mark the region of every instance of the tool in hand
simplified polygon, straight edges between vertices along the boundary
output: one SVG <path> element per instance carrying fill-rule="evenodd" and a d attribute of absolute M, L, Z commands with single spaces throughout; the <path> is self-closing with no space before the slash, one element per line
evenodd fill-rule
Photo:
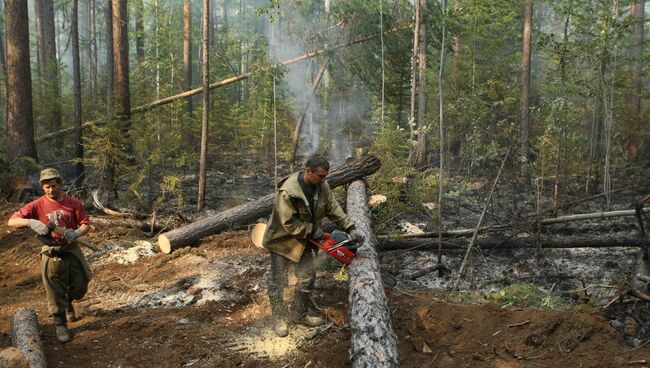
<path fill-rule="evenodd" d="M 45 244 L 53 246 L 57 245 L 53 241 L 51 234 L 53 232 L 62 236 L 65 234 L 66 229 L 58 226 L 52 222 L 48 222 L 47 226 L 50 232 L 46 235 L 38 235 L 37 238 L 38 239 Z M 99 251 L 99 248 L 91 243 L 81 239 L 77 238 L 72 242 L 79 244 L 88 248 L 94 251 Z"/>
<path fill-rule="evenodd" d="M 352 260 L 356 255 L 356 251 L 360 246 L 350 238 L 350 235 L 345 232 L 338 230 L 336 230 L 331 233 L 323 233 L 323 239 L 319 241 L 311 239 L 309 241 L 320 249 L 338 260 L 343 264 L 350 265 Z"/>

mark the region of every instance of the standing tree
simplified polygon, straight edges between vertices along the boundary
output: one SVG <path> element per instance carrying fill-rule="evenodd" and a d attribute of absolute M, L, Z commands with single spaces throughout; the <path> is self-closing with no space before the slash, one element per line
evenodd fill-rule
<path fill-rule="evenodd" d="M 533 6 L 532 0 L 526 2 L 525 9 L 523 36 L 522 60 L 521 95 L 521 111 L 520 130 L 521 134 L 520 138 L 521 150 L 521 174 L 523 179 L 527 179 L 528 173 L 529 139 L 530 115 L 529 103 L 530 89 L 531 61 L 532 37 L 532 28 Z"/>
<path fill-rule="evenodd" d="M 192 51 L 191 44 L 191 33 L 192 29 L 191 18 L 191 0 L 184 0 L 183 7 L 183 58 L 184 80 L 184 87 L 186 91 L 192 88 L 192 64 L 191 55 Z M 188 147 L 194 147 L 192 136 L 188 125 L 181 126 L 181 132 L 184 144 Z M 186 116 L 182 121 L 191 121 L 193 108 L 192 103 L 192 95 L 186 98 L 185 110 Z"/>
<path fill-rule="evenodd" d="M 5 18 L 7 34 L 7 92 L 8 96 L 7 107 L 8 111 L 7 122 L 7 159 L 10 164 L 20 157 L 27 156 L 37 160 L 37 152 L 34 137 L 34 126 L 32 100 L 32 92 L 29 47 L 29 30 L 27 2 L 23 0 L 5 0 Z"/>
<path fill-rule="evenodd" d="M 36 0 L 34 4 L 36 10 L 36 25 L 39 72 L 41 81 L 44 85 L 45 100 L 48 102 L 46 106 L 48 126 L 49 132 L 55 132 L 61 130 L 61 119 L 60 92 L 58 63 L 56 53 L 56 49 L 53 0 Z M 56 144 L 57 147 L 61 147 L 63 143 L 59 140 Z"/>
<path fill-rule="evenodd" d="M 419 28 L 422 21 L 421 18 L 420 1 L 416 0 L 414 5 L 415 7 L 415 23 L 413 37 L 413 45 L 411 63 L 411 94 L 410 103 L 409 126 L 409 138 L 414 139 L 414 131 L 413 127 L 415 122 L 417 90 L 417 77 L 418 73 L 417 64 L 418 54 Z"/>
<path fill-rule="evenodd" d="M 201 127 L 200 165 L 199 174 L 199 181 L 197 205 L 197 212 L 204 210 L 205 204 L 205 194 L 207 171 L 206 173 L 207 165 L 208 135 L 209 105 L 209 43 L 210 25 L 209 21 L 210 15 L 210 11 L 209 0 L 203 0 L 203 13 L 202 58 L 202 76 L 203 90 L 202 94 L 203 100 L 203 107 Z"/>
<path fill-rule="evenodd" d="M 74 106 L 74 113 L 73 117 L 75 128 L 75 161 L 76 159 L 75 170 L 76 177 L 75 182 L 75 186 L 80 188 L 84 179 L 84 165 L 82 161 L 83 157 L 82 132 L 81 90 L 79 41 L 78 22 L 78 0 L 72 0 L 72 7 L 71 32 L 71 43 L 73 67 L 73 84 Z"/>
<path fill-rule="evenodd" d="M 135 0 L 135 25 L 136 47 L 136 56 L 138 64 L 141 64 L 144 60 L 145 55 L 144 48 L 144 30 L 143 13 L 144 11 L 143 0 Z"/>
<path fill-rule="evenodd" d="M 107 115 L 112 115 L 114 84 L 114 62 L 112 21 L 112 0 L 105 0 L 106 4 L 105 11 L 106 37 L 106 93 L 106 101 Z"/>
<path fill-rule="evenodd" d="M 642 80 L 641 74 L 643 65 L 641 58 L 643 53 L 644 31 L 644 14 L 645 0 L 636 0 L 634 4 L 632 13 L 634 18 L 634 35 L 633 40 L 634 44 L 631 51 L 633 65 L 632 70 L 632 82 L 630 90 L 630 116 L 627 141 L 627 153 L 630 160 L 637 161 L 638 157 L 638 148 L 639 142 L 638 137 L 638 133 L 641 126 L 641 102 Z"/>
<path fill-rule="evenodd" d="M 428 163 L 427 153 L 428 153 L 426 136 L 427 130 L 427 126 L 425 122 L 426 114 L 426 77 L 427 55 L 427 31 L 425 22 L 422 21 L 422 14 L 420 18 L 419 30 L 420 36 L 418 44 L 418 66 L 417 105 L 417 125 L 418 134 L 416 150 L 412 162 L 414 167 L 419 168 L 426 166 Z M 427 0 L 417 0 L 419 3 L 419 9 L 421 14 L 426 8 Z"/>

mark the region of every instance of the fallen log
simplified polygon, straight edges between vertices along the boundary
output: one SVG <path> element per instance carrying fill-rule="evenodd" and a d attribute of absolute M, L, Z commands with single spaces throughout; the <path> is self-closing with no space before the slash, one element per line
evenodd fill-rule
<path fill-rule="evenodd" d="M 539 222 L 544 225 L 582 220 L 597 219 L 614 217 L 633 216 L 637 215 L 637 210 L 634 209 L 630 210 L 622 210 L 602 212 L 569 215 L 543 219 Z M 646 213 L 650 212 L 650 207 L 641 209 L 642 212 Z"/>
<path fill-rule="evenodd" d="M 365 182 L 359 180 L 352 183 L 348 189 L 347 203 L 348 215 L 355 224 L 356 229 L 366 238 L 363 244 L 357 251 L 357 255 L 353 260 L 349 270 L 350 283 L 349 288 L 349 317 L 352 342 L 349 352 L 352 367 L 399 367 L 399 360 L 396 336 L 391 325 L 390 314 L 378 264 L 378 257 L 375 249 L 376 239 L 372 233 L 367 202 Z"/>
<path fill-rule="evenodd" d="M 258 199 L 205 218 L 162 234 L 158 238 L 158 245 L 162 252 L 169 253 L 178 248 L 193 244 L 205 236 L 212 235 L 231 228 L 253 223 L 260 218 L 268 216 L 272 209 L 275 198 L 275 192 Z M 378 157 L 370 155 L 345 164 L 333 169 L 328 176 L 327 180 L 332 189 L 372 174 L 380 168 L 381 163 Z"/>
<path fill-rule="evenodd" d="M 474 246 L 483 249 L 497 249 L 542 248 L 556 248 L 560 249 L 581 248 L 633 247 L 645 247 L 650 246 L 650 239 L 639 237 L 603 237 L 599 238 L 579 237 L 572 237 L 564 239 L 546 238 L 540 238 L 536 240 L 532 237 L 527 238 L 517 237 L 510 238 L 502 237 L 491 237 L 491 238 L 476 239 Z M 409 250 L 413 249 L 422 250 L 437 250 L 437 240 L 429 239 L 385 239 L 380 241 L 379 250 Z M 462 250 L 466 248 L 470 241 L 461 237 L 457 239 L 448 239 L 442 242 L 442 246 L 444 250 Z"/>
<path fill-rule="evenodd" d="M 38 318 L 35 311 L 30 308 L 22 307 L 17 309 L 14 313 L 12 321 L 12 344 L 24 355 L 28 362 L 30 368 L 46 368 L 46 362 L 43 344 L 40 337 Z"/>
<path fill-rule="evenodd" d="M 143 221 L 131 218 L 120 217 L 114 218 L 91 216 L 91 224 L 96 225 L 107 227 L 122 227 L 137 228 L 148 233 L 152 230 L 152 226 L 151 222 Z M 162 222 L 156 222 L 153 227 L 154 232 L 161 231 L 165 229 L 166 227 Z"/>

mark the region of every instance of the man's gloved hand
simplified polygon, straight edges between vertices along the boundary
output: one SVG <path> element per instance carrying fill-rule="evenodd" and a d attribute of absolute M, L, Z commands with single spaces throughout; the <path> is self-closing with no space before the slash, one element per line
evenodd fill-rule
<path fill-rule="evenodd" d="M 316 240 L 320 240 L 323 239 L 323 230 L 319 227 L 315 227 L 317 228 L 313 231 L 312 238 L 312 239 Z"/>
<path fill-rule="evenodd" d="M 49 231 L 48 227 L 40 221 L 36 219 L 29 219 L 28 222 L 28 226 L 35 232 L 40 235 L 46 235 L 50 232 Z"/>
<path fill-rule="evenodd" d="M 71 229 L 66 229 L 64 233 L 64 236 L 68 243 L 71 243 L 81 235 L 79 232 Z"/>
<path fill-rule="evenodd" d="M 359 245 L 361 245 L 364 241 L 365 240 L 363 236 L 358 230 L 354 229 L 352 229 L 349 234 L 352 239 L 353 240 Z"/>

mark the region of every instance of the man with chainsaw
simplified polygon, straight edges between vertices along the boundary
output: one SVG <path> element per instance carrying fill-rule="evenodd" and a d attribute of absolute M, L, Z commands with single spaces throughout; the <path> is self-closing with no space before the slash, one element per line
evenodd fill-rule
<path fill-rule="evenodd" d="M 337 202 L 326 180 L 330 167 L 329 162 L 323 156 L 316 154 L 308 158 L 303 172 L 297 172 L 281 180 L 278 184 L 276 200 L 262 240 L 263 246 L 270 250 L 271 258 L 271 274 L 268 284 L 268 293 L 275 324 L 274 330 L 279 337 L 288 335 L 288 323 L 293 322 L 313 327 L 324 324 L 324 320 L 320 317 L 308 315 L 308 303 L 315 279 L 314 259 L 319 248 L 310 241 L 323 241 L 322 219 L 326 216 L 339 227 L 349 233 L 350 237 L 359 244 L 363 243 L 363 238 Z M 282 292 L 288 285 L 289 269 L 293 269 L 297 280 L 293 300 L 286 304 Z"/>
<path fill-rule="evenodd" d="M 41 171 L 39 180 L 45 195 L 27 204 L 12 215 L 8 222 L 9 226 L 19 228 L 28 227 L 38 234 L 39 239 L 46 243 L 41 249 L 41 262 L 40 269 L 48 303 L 48 309 L 54 320 L 56 337 L 59 342 L 64 343 L 70 341 L 71 336 L 67 326 L 67 321 L 77 320 L 72 302 L 80 299 L 87 293 L 87 286 L 92 276 L 89 266 L 78 244 L 73 241 L 88 232 L 90 220 L 80 200 L 62 193 L 62 179 L 57 170 L 52 168 L 47 168 Z M 55 226 L 66 229 L 63 235 L 50 231 Z"/>

